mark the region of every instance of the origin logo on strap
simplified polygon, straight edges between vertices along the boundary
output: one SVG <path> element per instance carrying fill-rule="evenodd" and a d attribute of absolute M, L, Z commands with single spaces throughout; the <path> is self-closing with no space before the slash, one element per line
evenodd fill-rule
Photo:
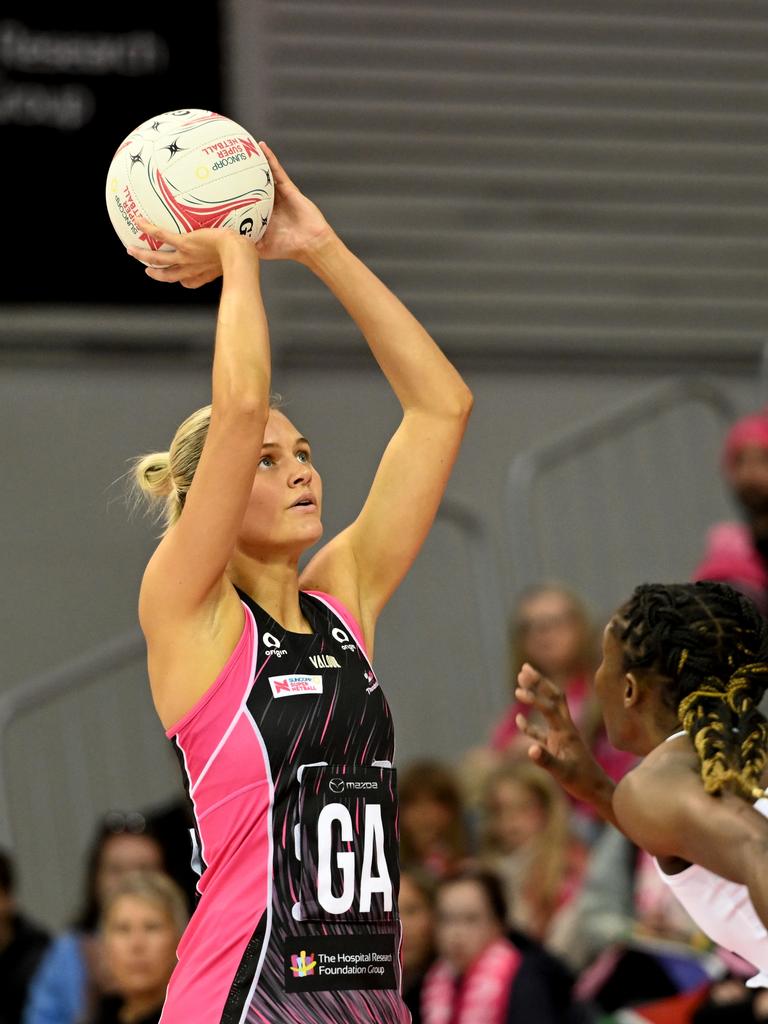
<path fill-rule="evenodd" d="M 295 674 L 291 675 L 268 677 L 274 698 L 302 695 L 319 695 L 323 693 L 323 677 L 319 675 L 304 675 Z"/>

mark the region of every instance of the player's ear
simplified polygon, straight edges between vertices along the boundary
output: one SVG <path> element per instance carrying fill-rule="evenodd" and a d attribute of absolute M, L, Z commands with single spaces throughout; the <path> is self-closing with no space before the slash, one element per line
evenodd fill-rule
<path fill-rule="evenodd" d="M 640 684 L 635 672 L 631 671 L 624 674 L 624 687 L 623 702 L 625 708 L 632 708 L 638 703 L 640 696 Z"/>

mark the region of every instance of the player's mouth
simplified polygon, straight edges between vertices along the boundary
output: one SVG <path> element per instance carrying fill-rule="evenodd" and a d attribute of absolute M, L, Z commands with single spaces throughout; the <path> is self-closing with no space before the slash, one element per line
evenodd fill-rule
<path fill-rule="evenodd" d="M 289 509 L 298 509 L 306 511 L 310 511 L 317 510 L 317 501 L 311 493 L 306 493 L 297 498 L 289 507 Z"/>

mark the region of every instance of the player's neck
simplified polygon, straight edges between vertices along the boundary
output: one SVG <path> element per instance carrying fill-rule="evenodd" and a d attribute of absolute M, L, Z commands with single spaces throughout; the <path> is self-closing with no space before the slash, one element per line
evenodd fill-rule
<path fill-rule="evenodd" d="M 237 587 L 246 593 L 276 621 L 291 632 L 305 632 L 310 629 L 302 613 L 299 601 L 298 567 L 294 559 L 263 561 L 237 552 L 229 564 L 228 576 Z"/>

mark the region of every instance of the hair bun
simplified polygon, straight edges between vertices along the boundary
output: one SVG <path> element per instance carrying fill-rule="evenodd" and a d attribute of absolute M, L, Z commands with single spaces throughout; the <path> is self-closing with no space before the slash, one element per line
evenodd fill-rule
<path fill-rule="evenodd" d="M 170 463 L 170 457 L 168 452 L 162 452 L 145 455 L 137 459 L 134 468 L 135 480 L 141 490 L 150 497 L 163 498 L 168 496 L 172 492 L 173 486 Z"/>

